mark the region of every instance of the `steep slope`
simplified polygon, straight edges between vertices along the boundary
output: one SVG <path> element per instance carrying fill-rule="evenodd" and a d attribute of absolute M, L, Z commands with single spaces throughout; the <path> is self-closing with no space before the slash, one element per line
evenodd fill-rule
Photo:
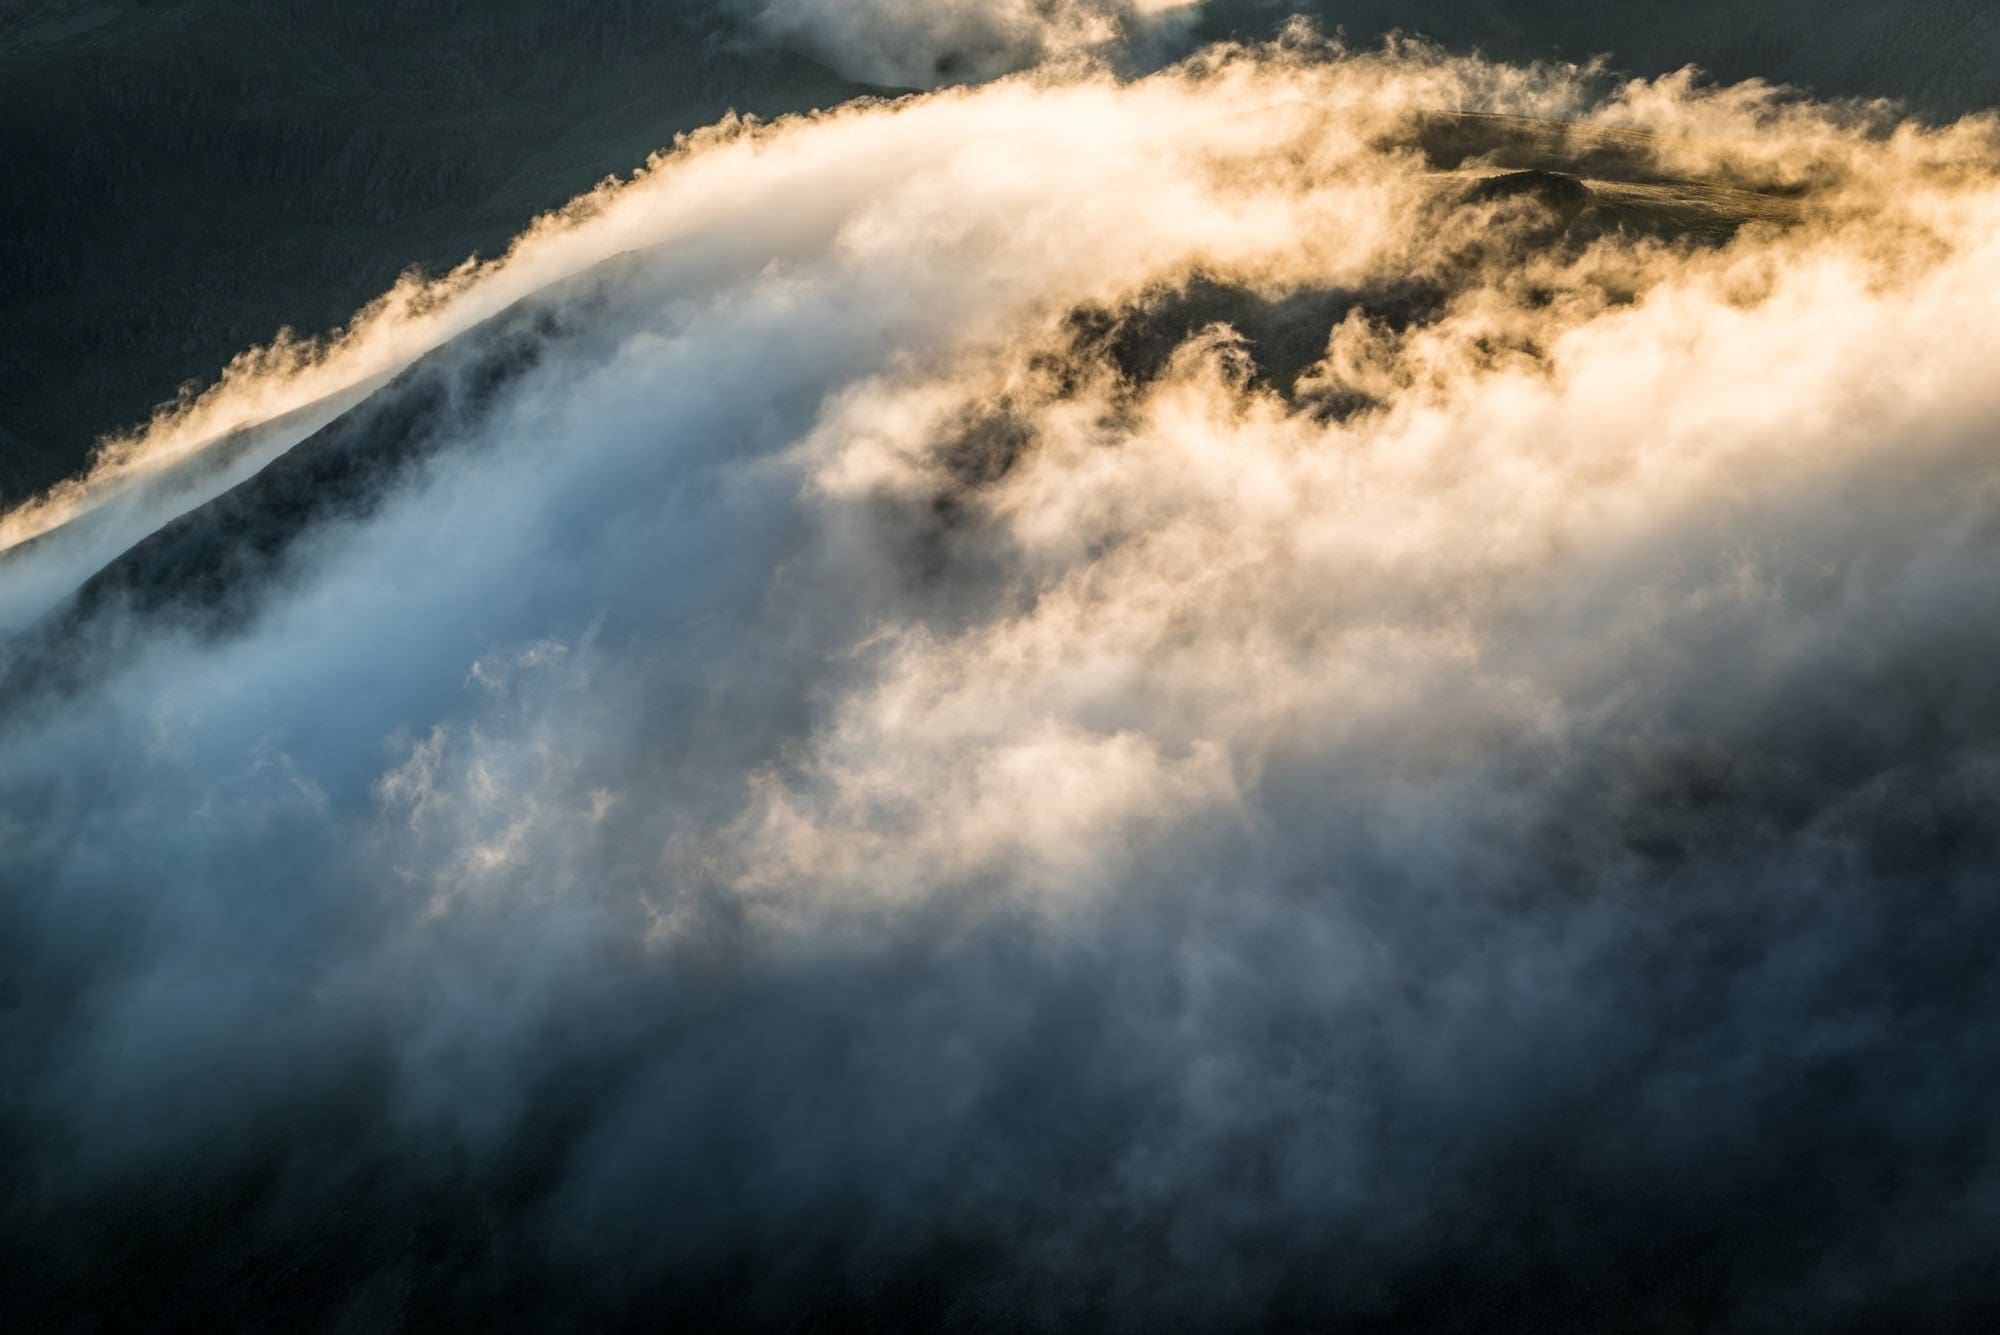
<path fill-rule="evenodd" d="M 1754 78 L 1798 85 L 1820 94 L 1900 99 L 1926 115 L 1952 116 L 2000 104 L 2000 9 L 1981 0 L 1700 0 L 1672 6 L 1600 3 L 1595 0 L 1221 0 L 1206 7 L 1206 33 L 1256 33 L 1294 12 L 1304 12 L 1363 41 L 1395 29 L 1460 46 L 1476 45 L 1507 59 L 1610 57 L 1613 67 L 1651 76 L 1694 64 L 1725 83 Z"/>
<path fill-rule="evenodd" d="M 812 59 L 840 62 L 853 50 L 780 22 L 795 51 L 746 34 L 743 16 L 839 7 L 651 0 L 359 3 L 307 0 L 277 8 L 236 0 L 15 0 L 0 8 L 0 153 L 10 185 L 0 198 L 0 460 L 0 502 L 15 501 L 77 470 L 99 435 L 136 424 L 186 381 L 205 383 L 231 355 L 288 327 L 325 330 L 412 265 L 442 270 L 515 234 L 526 220 L 731 108 L 764 114 L 836 103 L 862 90 Z M 1701 2 L 1667 11 L 1551 0 L 1210 0 L 1186 37 L 1262 36 L 1300 9 L 1364 42 L 1395 29 L 1513 59 L 1609 55 L 1617 67 L 1650 74 L 1697 63 L 1719 79 L 1774 78 L 1828 93 L 1901 98 L 1926 114 L 1951 115 L 2000 102 L 2000 10 L 1971 0 Z M 931 18 L 941 44 L 912 74 L 958 68 L 950 18 Z M 898 6 L 873 0 L 856 8 L 891 15 Z"/>
<path fill-rule="evenodd" d="M 259 456 L 254 443 L 214 445 L 148 481 L 110 515 L 88 510 L 65 526 L 0 556 L 0 571 L 18 590 L 0 605 L 0 708 L 44 686 L 80 682 L 138 627 L 172 624 L 207 635 L 227 633 L 256 611 L 315 528 L 364 520 L 385 495 L 412 482 L 432 454 L 479 432 L 496 401 L 555 348 L 572 368 L 596 368 L 605 355 L 590 332 L 610 307 L 643 303 L 656 256 L 627 252 L 533 294 L 439 346 L 379 387 L 350 391 L 351 405 L 231 486 L 223 483 L 238 455 Z M 1078 369 L 1105 361 L 1138 393 L 1165 375 L 1177 353 L 1219 326 L 1237 336 L 1248 380 L 1330 419 L 1378 405 L 1350 392 L 1319 394 L 1309 377 L 1341 322 L 1356 316 L 1402 330 L 1431 323 L 1479 284 L 1496 248 L 1518 248 L 1556 257 L 1611 238 L 1692 249 L 1727 242 L 1748 222 L 1783 225 L 1795 217 L 1798 201 L 1782 193 L 1664 175 L 1651 136 L 1517 116 L 1430 112 L 1399 127 L 1399 143 L 1424 157 L 1439 227 L 1477 215 L 1486 234 L 1414 271 L 1357 287 L 1306 286 L 1273 294 L 1197 272 L 1110 308 L 1087 304 L 1068 313 L 1069 346 L 1060 358 Z M 996 480 L 1012 467 L 1020 445 L 1002 417 L 974 424 L 945 450 L 953 475 L 968 486 Z M 38 563 L 71 571 L 82 585 L 51 597 L 53 616 L 21 615 L 21 586 L 63 577 L 28 573 Z"/>
<path fill-rule="evenodd" d="M 803 57 L 752 48 L 705 6 L 658 0 L 569 0 L 468 5 L 459 0 L 307 0 L 279 6 L 224 0 L 17 3 L 0 8 L 0 162 L 7 164 L 0 221 L 0 500 L 15 499 L 77 469 L 97 435 L 140 422 L 184 380 L 206 382 L 238 350 L 270 339 L 282 325 L 312 333 L 332 326 L 415 264 L 437 272 L 504 243 L 530 219 L 731 109 L 767 115 L 840 101 L 857 90 Z"/>

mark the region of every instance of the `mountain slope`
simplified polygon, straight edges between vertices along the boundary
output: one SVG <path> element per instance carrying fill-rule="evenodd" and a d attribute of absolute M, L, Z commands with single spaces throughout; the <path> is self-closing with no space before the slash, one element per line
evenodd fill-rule
<path fill-rule="evenodd" d="M 207 381 L 238 350 L 270 339 L 282 325 L 313 333 L 333 326 L 415 264 L 436 271 L 502 245 L 531 219 L 731 109 L 767 115 L 840 101 L 858 90 L 805 58 L 750 48 L 704 7 L 649 0 L 466 4 L 459 0 L 353 4 L 314 0 L 274 7 L 235 0 L 124 0 L 120 3 L 17 3 L 0 10 L 0 153 L 10 184 L 0 195 L 0 405 L 0 500 L 17 499 L 75 470 L 97 435 L 139 422 L 183 380 Z"/>
<path fill-rule="evenodd" d="M 0 195 L 0 440 L 0 503 L 16 500 L 76 471 L 99 435 L 135 425 L 185 381 L 206 383 L 229 357 L 289 326 L 308 333 L 329 329 L 413 264 L 437 271 L 503 244 L 529 219 L 731 108 L 763 114 L 834 104 L 862 90 L 808 57 L 749 37 L 735 18 L 760 6 L 649 0 L 358 3 L 306 0 L 277 9 L 240 0 L 15 0 L 0 7 L 0 149 L 11 187 Z M 1952 115 L 2000 102 L 2000 9 L 1968 0 L 1702 2 L 1670 11 L 1544 0 L 1210 0 L 1189 38 L 1264 37 L 1296 9 L 1363 42 L 1395 29 L 1511 58 L 1610 56 L 1617 67 L 1652 74 L 1696 63 L 1724 81 L 1761 76 L 1830 93 L 1901 98 L 1930 115 Z M 872 0 L 858 9 L 894 11 L 890 0 Z"/>
<path fill-rule="evenodd" d="M 1724 83 L 1754 78 L 1798 85 L 1822 95 L 1893 98 L 1927 115 L 1950 117 L 2000 104 L 2000 8 L 1980 0 L 1700 0 L 1678 5 L 1610 5 L 1591 0 L 1221 0 L 1206 7 L 1206 32 L 1257 33 L 1298 10 L 1365 42 L 1393 29 L 1459 46 L 1477 45 L 1506 59 L 1609 57 L 1613 67 L 1651 76 L 1694 64 Z"/>

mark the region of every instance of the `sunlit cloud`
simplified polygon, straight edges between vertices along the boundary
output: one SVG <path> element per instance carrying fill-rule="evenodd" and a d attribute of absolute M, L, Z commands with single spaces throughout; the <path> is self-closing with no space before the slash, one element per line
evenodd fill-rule
<path fill-rule="evenodd" d="M 1602 1280 L 1603 1322 L 1834 1323 L 1861 1311 L 1823 1265 L 1890 1286 L 1954 1272 L 1991 1242 L 1987 1156 L 2000 1069 L 1979 1040 L 2000 1004 L 1967 946 L 1992 929 L 2000 400 L 2000 122 L 1924 127 L 1774 92 L 1461 59 L 1413 43 L 1357 54 L 1303 32 L 1132 79 L 1088 62 L 1090 49 L 1179 5 L 929 7 L 869 76 L 902 85 L 948 44 L 994 82 L 695 135 L 531 229 L 502 257 L 397 289 L 327 342 L 247 353 L 219 381 L 0 526 L 0 867 L 9 976 L 14 1210 L 60 1220 L 46 1248 L 157 1199 L 222 1267 L 311 1236 L 365 1323 L 370 1285 L 503 1307 L 537 1284 L 628 1314 L 671 1292 L 689 1311 L 825 1298 L 894 1305 L 948 1241 L 972 1254 L 950 1299 L 1073 1325 L 1112 1302 L 1136 1327 L 1409 1314 L 1456 1276 L 1502 1298 L 1523 1255 Z M 768 21 L 866 51 L 881 6 L 772 5 Z M 1666 1284 L 1655 1262 L 1698 1222 L 1736 1261 Z M 472 1238 L 426 1276 L 367 1220 Z M 1853 1149 L 1896 1142 L 1893 1182 Z"/>

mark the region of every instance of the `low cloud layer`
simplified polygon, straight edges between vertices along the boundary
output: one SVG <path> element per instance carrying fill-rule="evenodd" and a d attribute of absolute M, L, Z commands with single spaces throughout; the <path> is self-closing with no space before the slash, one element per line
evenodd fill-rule
<path fill-rule="evenodd" d="M 67 494 L 9 517 L 0 565 L 0 921 L 8 1304 L 34 1322 L 88 1308 L 122 1323 L 685 1325 L 1249 1327 L 1972 1326 L 1997 1303 L 1995 976 L 2000 400 L 2000 128 L 1989 118 L 1931 130 L 1679 79 L 1615 89 L 1408 48 L 1358 56 L 1302 36 L 1128 82 L 1079 69 L 700 136 L 540 227 L 500 261 L 394 295 L 333 348 L 262 355 Z"/>

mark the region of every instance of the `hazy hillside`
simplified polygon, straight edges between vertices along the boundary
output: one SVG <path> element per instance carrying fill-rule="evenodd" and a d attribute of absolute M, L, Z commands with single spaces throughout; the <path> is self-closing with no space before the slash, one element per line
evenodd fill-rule
<path fill-rule="evenodd" d="M 1648 75 L 1695 63 L 1723 82 L 1754 78 L 1800 85 L 1822 94 L 1897 98 L 1932 116 L 1953 116 L 2000 103 L 2000 7 L 1985 0 L 1694 0 L 1678 5 L 1615 5 L 1596 0 L 1225 0 L 1208 8 L 1209 30 L 1256 31 L 1294 11 L 1305 11 L 1362 39 L 1393 27 L 1456 44 L 1474 44 L 1507 59 L 1609 55 L 1616 66 Z"/>
<path fill-rule="evenodd" d="M 231 355 L 289 325 L 309 332 L 334 325 L 413 263 L 437 269 L 500 245 L 530 218 L 730 108 L 767 114 L 836 102 L 859 90 L 807 56 L 750 39 L 709 0 L 404 0 L 302 0 L 276 7 L 245 0 L 13 0 L 0 6 L 0 237 L 0 500 L 15 499 L 76 469 L 99 434 L 137 422 L 185 380 L 207 381 Z M 1972 0 L 1702 2 L 1618 10 L 1572 0 L 1215 0 L 1189 37 L 1262 36 L 1298 8 L 1363 40 L 1395 27 L 1510 58 L 1611 52 L 1621 66 L 1651 73 L 1694 62 L 1727 79 L 1760 75 L 1833 92 L 1899 96 L 1936 115 L 2000 101 L 2000 9 Z"/>
<path fill-rule="evenodd" d="M 275 6 L 240 0 L 22 0 L 0 6 L 0 238 L 0 498 L 17 496 L 74 469 L 97 434 L 138 420 L 185 379 L 208 380 L 231 355 L 289 324 L 311 331 L 337 323 L 414 263 L 437 269 L 503 244 L 530 218 L 731 108 L 767 114 L 840 100 L 855 90 L 803 58 L 753 51 L 694 6 L 666 0 L 398 0 L 397 4 L 302 0 Z"/>
<path fill-rule="evenodd" d="M 602 355 L 582 352 L 589 328 L 618 293 L 630 303 L 655 255 L 620 255 L 549 291 L 538 292 L 427 355 L 391 382 L 275 458 L 252 477 L 160 527 L 90 579 L 54 617 L 14 642 L 0 659 L 0 709 L 29 688 L 77 676 L 91 656 L 80 649 L 98 625 L 119 618 L 144 618 L 223 631 L 265 600 L 316 531 L 370 514 L 457 433 L 473 427 L 552 356 L 595 367 Z M 1771 194 L 1695 182 L 1660 183 L 1650 171 L 1645 138 L 1595 139 L 1562 133 L 1562 125 L 1507 117 L 1427 117 L 1412 140 L 1435 169 L 1436 206 L 1444 219 L 1513 199 L 1516 209 L 1495 217 L 1488 241 L 1529 252 L 1569 253 L 1596 240 L 1643 237 L 1690 248 L 1727 242 L 1748 222 L 1784 227 L 1795 216 L 1797 201 Z M 1083 364 L 1100 357 L 1137 389 L 1161 379 L 1180 348 L 1220 321 L 1241 332 L 1249 382 L 1270 387 L 1297 409 L 1332 421 L 1375 406 L 1364 396 L 1301 383 L 1342 321 L 1356 315 L 1401 329 L 1432 323 L 1477 283 L 1488 247 L 1472 246 L 1447 256 L 1426 274 L 1357 289 L 1307 287 L 1278 300 L 1200 275 L 1186 284 L 1153 289 L 1117 310 L 1087 305 L 1069 313 L 1075 343 L 1061 355 Z M 968 485 L 996 480 L 1013 466 L 1022 442 L 1003 425 L 966 434 L 949 453 L 952 477 Z M 168 482 L 213 493 L 194 477 L 215 463 L 197 456 Z M 1517 169 L 1496 175 L 1459 169 L 1469 160 Z M 57 548 L 87 535 L 55 534 L 47 544 Z"/>

